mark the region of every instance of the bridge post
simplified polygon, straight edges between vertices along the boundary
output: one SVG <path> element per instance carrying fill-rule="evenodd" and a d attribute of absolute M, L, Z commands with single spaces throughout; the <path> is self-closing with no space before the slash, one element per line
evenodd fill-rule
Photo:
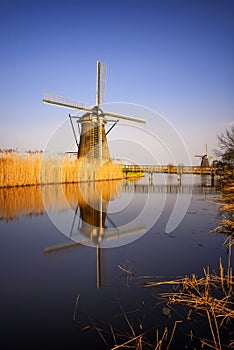
<path fill-rule="evenodd" d="M 149 173 L 149 185 L 153 185 L 153 175 L 152 171 L 150 172 Z"/>
<path fill-rule="evenodd" d="M 182 166 L 178 166 L 177 169 L 177 178 L 179 183 L 181 184 L 181 179 L 183 171 L 183 170 Z"/>
<path fill-rule="evenodd" d="M 212 166 L 210 174 L 211 178 L 211 185 L 213 188 L 214 184 L 215 172 L 213 167 Z"/>

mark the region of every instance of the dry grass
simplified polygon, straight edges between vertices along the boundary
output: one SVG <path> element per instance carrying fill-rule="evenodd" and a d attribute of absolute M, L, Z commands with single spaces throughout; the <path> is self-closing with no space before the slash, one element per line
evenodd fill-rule
<path fill-rule="evenodd" d="M 79 159 L 66 155 L 54 157 L 45 156 L 42 152 L 29 152 L 26 154 L 22 155 L 12 150 L 0 152 L 0 187 L 5 187 L 22 186 L 48 184 L 61 183 L 73 183 L 85 181 L 95 181 L 115 179 L 123 179 L 123 173 L 120 166 L 111 162 L 112 161 L 105 163 L 101 168 L 98 162 L 94 160 L 91 162 L 84 159 Z"/>
<path fill-rule="evenodd" d="M 215 273 L 210 273 L 209 269 L 204 269 L 204 276 L 200 278 L 194 275 L 171 281 L 145 282 L 146 287 L 155 287 L 165 285 L 177 286 L 175 290 L 161 294 L 161 297 L 168 300 L 168 305 L 173 304 L 182 304 L 189 308 L 189 311 L 188 315 L 190 315 L 192 310 L 205 316 L 207 320 L 211 334 L 212 340 L 200 339 L 202 346 L 206 346 L 210 348 L 222 350 L 224 346 L 233 347 L 234 343 L 233 339 L 221 339 L 221 331 L 222 327 L 232 327 L 234 319 L 234 297 L 233 299 L 234 283 L 232 269 L 229 261 L 226 276 L 225 274 L 221 259 L 220 260 L 220 267 L 219 276 Z"/>
<path fill-rule="evenodd" d="M 181 321 L 175 321 L 173 329 L 170 336 L 167 326 L 165 327 L 163 332 L 161 336 L 159 336 L 159 332 L 157 328 L 155 335 L 155 344 L 154 346 L 148 342 L 144 340 L 144 338 L 147 333 L 148 332 L 142 332 L 142 325 L 140 324 L 139 323 L 139 328 L 141 331 L 137 336 L 136 332 L 130 323 L 128 318 L 126 314 L 124 312 L 124 318 L 128 325 L 130 330 L 130 334 L 125 337 L 128 337 L 128 340 L 126 340 L 117 344 L 118 340 L 118 333 L 117 335 L 111 326 L 110 327 L 111 331 L 115 345 L 111 347 L 110 346 L 110 350 L 123 349 L 128 349 L 126 348 L 138 350 L 149 349 L 161 350 L 164 349 L 169 350 L 178 323 L 183 322 Z M 123 337 L 123 335 L 120 336 Z"/>
<path fill-rule="evenodd" d="M 234 245 L 234 181 L 228 181 L 221 190 L 221 197 L 219 200 L 220 207 L 219 207 L 222 217 L 218 226 L 213 230 L 211 232 L 225 233 L 228 234 L 226 241 L 229 244 Z"/>
<path fill-rule="evenodd" d="M 29 154 L 23 156 L 13 151 L 7 151 L 5 152 L 1 152 L 0 157 L 0 187 L 4 187 L 19 186 L 26 185 L 39 184 L 40 166 L 42 154 L 40 153 L 36 154 L 32 153 L 27 153 Z"/>
<path fill-rule="evenodd" d="M 140 332 L 140 334 L 136 335 L 136 333 L 129 321 L 129 320 L 126 314 L 124 313 L 124 317 L 130 329 L 131 333 L 128 338 L 131 338 L 119 344 L 117 344 L 110 348 L 110 350 L 123 349 L 129 348 L 137 350 L 150 349 L 160 350 L 164 349 L 169 350 L 177 327 L 177 324 L 183 322 L 181 321 L 175 321 L 171 334 L 170 335 L 167 327 L 165 327 L 161 336 L 159 336 L 159 332 L 157 328 L 155 335 L 155 344 L 153 345 L 148 342 L 144 340 L 144 336 L 148 333 L 146 332 Z M 112 328 L 113 327 L 111 327 L 113 338 L 116 344 L 117 340 L 117 338 Z M 142 330 L 142 326 L 140 323 L 139 326 L 140 330 Z"/>
<path fill-rule="evenodd" d="M 124 349 L 146 350 L 148 349 L 163 350 L 169 350 L 178 324 L 182 322 L 181 320 L 175 321 L 171 332 L 166 326 L 161 333 L 158 329 L 152 328 L 144 331 L 142 323 L 138 320 L 137 325 L 133 326 L 131 318 L 129 314 L 137 312 L 137 310 L 130 311 L 126 312 L 123 308 L 119 302 L 118 303 L 121 310 L 121 323 L 125 330 L 124 332 L 119 331 L 118 329 L 114 329 L 110 323 L 108 331 L 104 330 L 100 327 L 98 327 L 90 318 L 91 325 L 86 325 L 82 328 L 83 330 L 92 329 L 96 331 L 99 335 L 103 341 L 107 349 L 111 350 Z M 153 332 L 155 341 L 154 342 L 154 346 L 147 338 L 149 332 Z M 76 301 L 74 314 L 73 318 L 76 322 L 77 305 L 77 301 Z M 109 336 L 109 342 L 108 344 L 107 337 L 107 333 Z"/>

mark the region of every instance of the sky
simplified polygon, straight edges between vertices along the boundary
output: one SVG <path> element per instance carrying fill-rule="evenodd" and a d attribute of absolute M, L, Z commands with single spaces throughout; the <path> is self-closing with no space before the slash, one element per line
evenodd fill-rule
<path fill-rule="evenodd" d="M 177 130 L 187 147 L 194 165 L 200 160 L 193 155 L 205 153 L 205 143 L 211 156 L 217 145 L 217 135 L 234 124 L 234 2 L 230 0 L 143 0 L 96 1 L 62 0 L 30 1 L 2 0 L 0 4 L 0 56 L 0 148 L 16 148 L 20 151 L 45 149 L 52 134 L 66 119 L 70 110 L 48 105 L 42 103 L 43 94 L 47 91 L 80 101 L 95 104 L 96 74 L 96 60 L 107 63 L 106 102 L 130 103 L 146 107 L 159 113 Z M 157 115 L 153 129 L 157 134 Z"/>

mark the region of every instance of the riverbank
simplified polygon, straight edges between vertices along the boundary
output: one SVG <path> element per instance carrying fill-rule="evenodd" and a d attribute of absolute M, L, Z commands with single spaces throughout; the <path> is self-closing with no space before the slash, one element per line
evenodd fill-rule
<path fill-rule="evenodd" d="M 231 245 L 234 245 L 234 180 L 226 180 L 220 185 L 222 185 L 220 190 L 221 192 L 221 197 L 219 201 L 219 210 L 221 214 L 221 219 L 219 224 L 214 230 L 214 232 L 224 233 L 228 235 L 226 241 L 230 241 Z"/>

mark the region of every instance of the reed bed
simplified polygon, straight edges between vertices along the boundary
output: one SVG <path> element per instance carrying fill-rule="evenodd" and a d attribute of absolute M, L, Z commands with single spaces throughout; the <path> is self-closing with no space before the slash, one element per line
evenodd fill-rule
<path fill-rule="evenodd" d="M 25 155 L 21 155 L 14 151 L 10 150 L 10 151 L 1 152 L 0 157 L 0 187 L 7 187 L 28 185 L 39 184 L 40 166 L 42 156 L 41 153 L 28 153 Z"/>
<path fill-rule="evenodd" d="M 92 160 L 80 159 L 67 155 L 59 155 L 55 157 L 50 157 L 45 155 L 41 152 L 29 152 L 25 154 L 20 154 L 13 150 L 7 150 L 5 151 L 0 151 L 0 187 L 6 187 L 23 186 L 47 184 L 62 183 L 73 183 L 87 181 L 96 181 L 116 179 L 122 179 L 124 176 L 120 166 L 110 161 L 100 167 L 98 160 Z"/>

